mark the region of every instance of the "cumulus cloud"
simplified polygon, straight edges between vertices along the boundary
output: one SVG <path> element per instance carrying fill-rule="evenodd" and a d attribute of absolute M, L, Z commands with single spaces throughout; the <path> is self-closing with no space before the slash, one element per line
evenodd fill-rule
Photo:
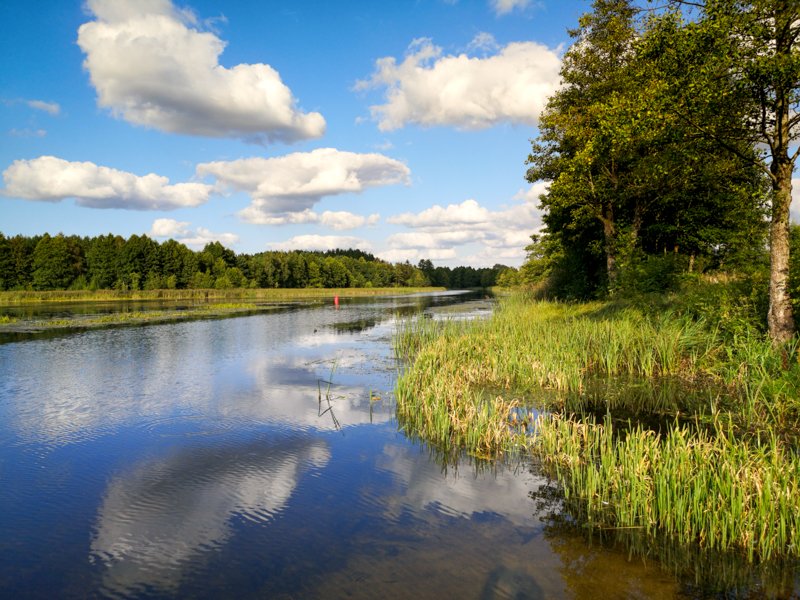
<path fill-rule="evenodd" d="M 359 193 L 367 188 L 409 182 L 410 170 L 403 163 L 380 154 L 360 154 L 342 151 L 332 148 L 323 148 L 305 153 L 294 153 L 274 158 L 252 158 L 229 161 L 203 163 L 197 166 L 197 175 L 216 177 L 219 190 L 232 189 L 248 193 L 252 200 L 252 204 L 240 212 L 239 216 L 245 221 L 258 224 L 308 223 L 319 220 L 310 209 L 324 197 L 347 193 Z"/>
<path fill-rule="evenodd" d="M 238 235 L 231 233 L 215 233 L 203 227 L 199 227 L 195 230 L 190 230 L 190 223 L 188 222 L 165 218 L 159 218 L 153 222 L 149 235 L 153 237 L 166 239 L 171 238 L 190 247 L 199 249 L 204 247 L 207 243 L 218 241 L 225 246 L 230 246 L 236 244 L 240 239 Z"/>
<path fill-rule="evenodd" d="M 523 10 L 532 4 L 532 0 L 491 0 L 490 5 L 497 16 L 502 16 L 516 10 Z"/>
<path fill-rule="evenodd" d="M 452 260 L 457 258 L 456 250 L 454 248 L 421 250 L 417 249 L 403 249 L 393 248 L 375 254 L 383 260 L 391 263 L 406 262 L 416 263 L 424 259 L 442 261 Z"/>
<path fill-rule="evenodd" d="M 548 192 L 550 183 L 546 181 L 537 181 L 528 188 L 519 190 L 514 196 L 513 199 L 532 203 L 537 206 L 540 204 L 540 196 Z"/>
<path fill-rule="evenodd" d="M 387 223 L 405 226 L 413 230 L 392 234 L 387 238 L 388 250 L 379 256 L 387 260 L 405 260 L 416 261 L 422 258 L 434 260 L 448 260 L 456 257 L 456 247 L 478 247 L 476 253 L 469 257 L 471 264 L 490 265 L 503 261 L 518 265 L 525 257 L 524 247 L 530 242 L 530 235 L 542 227 L 542 212 L 538 205 L 538 196 L 547 189 L 547 182 L 538 182 L 526 190 L 521 190 L 514 197 L 515 202 L 498 210 L 490 210 L 472 199 L 446 206 L 436 205 L 417 213 L 404 213 L 387 218 Z"/>
<path fill-rule="evenodd" d="M 357 215 L 346 211 L 324 211 L 320 217 L 320 222 L 324 225 L 330 227 L 335 230 L 344 230 L 355 229 L 366 225 L 371 226 L 376 225 L 380 218 L 379 214 L 372 214 L 368 216 Z"/>
<path fill-rule="evenodd" d="M 490 212 L 473 199 L 469 199 L 459 204 L 451 204 L 446 207 L 435 205 L 419 213 L 405 213 L 387 218 L 387 223 L 405 225 L 410 227 L 421 228 L 455 227 L 468 225 L 485 223 L 490 217 Z"/>
<path fill-rule="evenodd" d="M 347 211 L 325 211 L 320 214 L 309 209 L 296 212 L 265 213 L 259 209 L 255 209 L 251 206 L 240 212 L 240 216 L 246 221 L 256 224 L 277 226 L 284 225 L 309 224 L 320 224 L 336 230 L 345 230 L 354 229 L 365 226 L 373 226 L 380 220 L 380 214 L 374 214 L 367 216 L 358 215 Z"/>
<path fill-rule="evenodd" d="M 31 160 L 16 160 L 2 173 L 6 189 L 0 190 L 4 196 L 37 201 L 58 202 L 67 198 L 74 198 L 79 205 L 95 208 L 117 208 L 139 210 L 167 210 L 198 206 L 205 203 L 213 189 L 211 185 L 200 183 L 186 183 L 170 184 L 167 177 L 151 174 L 141 176 L 88 162 L 71 162 L 52 156 L 44 156 Z"/>
<path fill-rule="evenodd" d="M 540 113 L 559 85 L 561 61 L 556 51 L 534 42 L 516 42 L 497 49 L 492 55 L 479 58 L 465 54 L 447 55 L 428 38 L 413 40 L 404 59 L 399 63 L 393 56 L 377 59 L 375 71 L 369 79 L 357 82 L 356 90 L 384 88 L 386 103 L 369 107 L 381 131 L 395 130 L 409 124 L 425 126 L 450 126 L 462 129 L 482 129 L 504 122 L 535 125 Z M 473 48 L 491 50 L 490 36 L 481 33 L 473 42 Z"/>
<path fill-rule="evenodd" d="M 297 108 L 296 101 L 276 70 L 267 64 L 240 64 L 228 69 L 218 63 L 226 44 L 212 32 L 198 30 L 196 17 L 190 12 L 176 9 L 169 0 L 88 0 L 88 7 L 97 19 L 81 25 L 78 34 L 78 44 L 86 56 L 84 65 L 97 92 L 99 106 L 110 109 L 114 115 L 133 123 L 169 132 L 214 137 L 234 137 L 257 143 L 287 142 L 320 137 L 325 131 L 325 119 L 317 112 L 305 113 Z"/>
<path fill-rule="evenodd" d="M 27 100 L 26 103 L 29 107 L 38 110 L 46 112 L 52 116 L 56 116 L 60 114 L 60 104 L 53 102 L 48 102 L 40 100 Z"/>
<path fill-rule="evenodd" d="M 240 239 L 238 235 L 231 233 L 216 233 L 202 227 L 198 227 L 192 234 L 177 240 L 190 247 L 197 248 L 202 248 L 208 243 L 216 241 L 220 242 L 224 246 L 228 247 L 238 243 Z"/>
<path fill-rule="evenodd" d="M 360 249 L 366 251 L 370 251 L 372 247 L 369 242 L 358 237 L 346 236 L 327 236 L 310 234 L 295 236 L 283 242 L 276 242 L 268 244 L 269 248 L 273 250 L 289 251 L 294 250 L 324 251 L 339 248 L 349 248 Z"/>
<path fill-rule="evenodd" d="M 150 235 L 154 237 L 165 238 L 186 236 L 190 230 L 188 228 L 191 223 L 167 218 L 159 218 L 154 221 L 151 228 Z"/>

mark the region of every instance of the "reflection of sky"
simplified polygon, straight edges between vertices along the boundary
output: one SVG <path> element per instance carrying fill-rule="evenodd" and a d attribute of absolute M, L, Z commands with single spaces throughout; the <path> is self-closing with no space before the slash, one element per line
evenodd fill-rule
<path fill-rule="evenodd" d="M 447 473 L 433 460 L 420 459 L 420 449 L 405 445 L 387 444 L 377 462 L 378 467 L 391 473 L 399 485 L 399 490 L 392 501 L 396 504 L 395 510 L 410 509 L 414 511 L 433 510 L 449 515 L 467 518 L 489 513 L 499 516 L 518 526 L 539 527 L 539 521 L 535 517 L 533 504 L 525 500 L 530 492 L 547 482 L 545 478 L 533 475 L 526 469 L 516 471 L 499 466 L 490 471 L 478 471 L 463 458 L 456 467 L 449 466 Z"/>
<path fill-rule="evenodd" d="M 0 407 L 3 422 L 25 441 L 60 444 L 89 439 L 122 427 L 198 415 L 216 421 L 222 419 L 285 423 L 289 426 L 327 428 L 334 426 L 329 416 L 319 418 L 317 380 L 329 378 L 334 364 L 334 413 L 343 426 L 389 418 L 389 412 L 370 414 L 370 389 L 391 387 L 392 366 L 389 346 L 390 322 L 360 333 L 335 333 L 330 328 L 335 319 L 349 316 L 350 312 L 317 308 L 234 319 L 98 331 L 52 340 L 0 345 L 0 397 L 6 400 Z M 354 317 L 364 313 L 386 319 L 388 315 L 355 306 Z M 378 334 L 385 337 L 383 345 L 371 343 Z"/>
<path fill-rule="evenodd" d="M 262 523 L 269 522 L 287 504 L 304 470 L 325 467 L 331 456 L 326 443 L 316 440 L 284 440 L 271 443 L 253 442 L 225 447 L 186 448 L 171 456 L 139 464 L 111 480 L 99 510 L 94 537 L 91 546 L 92 556 L 106 565 L 105 586 L 114 592 L 129 593 L 145 586 L 170 589 L 177 587 L 184 569 L 202 553 L 212 551 L 227 541 L 230 534 L 229 521 L 235 516 Z"/>

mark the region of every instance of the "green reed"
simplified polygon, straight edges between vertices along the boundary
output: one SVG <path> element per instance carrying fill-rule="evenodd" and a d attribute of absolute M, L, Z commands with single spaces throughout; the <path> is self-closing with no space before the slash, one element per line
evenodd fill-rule
<path fill-rule="evenodd" d="M 324 298 L 338 296 L 342 298 L 397 294 L 408 294 L 441 290 L 444 288 L 393 288 L 291 288 L 262 288 L 204 289 L 170 289 L 122 291 L 118 290 L 98 290 L 94 291 L 76 290 L 30 291 L 0 291 L 0 306 L 7 305 L 69 302 L 101 302 L 134 300 L 195 301 L 238 299 L 265 301 L 285 301 Z"/>
<path fill-rule="evenodd" d="M 796 344 L 777 349 L 756 335 L 724 340 L 707 323 L 667 313 L 648 315 L 633 308 L 600 303 L 570 304 L 528 301 L 516 295 L 503 300 L 491 319 L 484 321 L 410 321 L 399 329 L 395 344 L 399 357 L 410 362 L 399 378 L 396 391 L 398 420 L 408 433 L 443 449 L 463 448 L 482 459 L 517 452 L 532 452 L 560 481 L 568 504 L 573 502 L 588 523 L 602 527 L 630 527 L 719 550 L 742 549 L 750 559 L 797 555 L 800 526 L 800 469 L 796 442 L 800 427 L 800 369 Z M 641 416 L 674 414 L 674 423 L 650 429 L 641 424 L 613 422 L 610 412 L 619 408 Z M 565 417 L 568 411 L 580 413 L 588 407 L 608 415 L 600 425 L 591 418 Z M 547 408 L 552 414 L 537 417 L 531 407 Z"/>
<path fill-rule="evenodd" d="M 634 425 L 618 435 L 609 417 L 601 424 L 552 415 L 538 417 L 529 448 L 561 483 L 567 504 L 587 523 L 602 528 L 640 528 L 649 534 L 661 534 L 681 544 L 694 543 L 719 551 L 738 550 L 745 552 L 749 560 L 800 555 L 800 458 L 775 437 L 742 439 L 735 436 L 731 426 L 716 422 L 713 434 L 678 424 L 664 435 Z"/>

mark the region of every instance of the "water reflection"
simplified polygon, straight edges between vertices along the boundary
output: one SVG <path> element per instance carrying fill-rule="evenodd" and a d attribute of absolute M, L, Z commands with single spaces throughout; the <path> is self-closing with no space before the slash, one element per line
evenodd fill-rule
<path fill-rule="evenodd" d="M 111 481 L 98 512 L 96 531 L 91 546 L 92 559 L 101 561 L 105 568 L 104 587 L 113 592 L 127 594 L 151 588 L 175 591 L 184 573 L 201 554 L 212 552 L 227 541 L 231 533 L 230 522 L 235 516 L 262 524 L 270 521 L 285 507 L 304 472 L 324 467 L 330 459 L 329 447 L 322 441 L 306 439 L 255 441 L 227 447 L 199 447 L 181 448 L 174 455 L 138 464 Z"/>
<path fill-rule="evenodd" d="M 347 339 L 325 328 L 332 321 L 331 310 L 318 309 L 219 321 L 184 323 L 137 329 L 97 331 L 46 342 L 41 341 L 0 346 L 4 376 L 1 380 L 3 397 L 25 398 L 24 402 L 11 402 L 0 407 L 6 422 L 12 424 L 20 438 L 32 443 L 65 444 L 91 439 L 133 424 L 141 427 L 171 419 L 200 415 L 222 419 L 218 423 L 242 421 L 283 422 L 299 427 L 330 428 L 330 420 L 319 419 L 317 408 L 318 380 L 329 378 L 333 365 L 336 369 L 336 415 L 344 425 L 371 421 L 370 390 L 376 378 L 369 372 L 384 369 L 382 389 L 390 389 L 392 358 L 389 348 L 379 348 L 352 333 Z M 391 315 L 384 315 L 383 330 L 375 335 L 391 336 Z M 387 410 L 379 418 L 390 418 Z"/>
<path fill-rule="evenodd" d="M 435 318 L 447 312 L 424 298 L 403 298 L 391 301 L 342 303 L 338 311 L 326 304 L 243 318 L 101 331 L 0 346 L 0 525 L 5 533 L 0 544 L 0 595 L 41 598 L 112 596 L 140 597 L 477 598 L 668 597 L 697 590 L 625 548 L 590 543 L 581 535 L 559 530 L 539 501 L 551 487 L 529 464 L 487 466 L 460 455 L 441 455 L 397 432 L 391 397 L 396 368 L 390 345 L 396 314 L 424 310 Z M 485 305 L 475 305 L 474 316 L 485 313 Z M 757 577 L 746 589 L 759 590 Z"/>

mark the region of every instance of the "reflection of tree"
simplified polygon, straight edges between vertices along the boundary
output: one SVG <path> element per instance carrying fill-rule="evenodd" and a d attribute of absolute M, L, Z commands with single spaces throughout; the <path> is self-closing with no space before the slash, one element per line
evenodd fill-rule
<path fill-rule="evenodd" d="M 751 564 L 743 556 L 733 553 L 720 553 L 694 545 L 680 545 L 663 538 L 649 538 L 637 529 L 604 530 L 587 527 L 579 502 L 566 502 L 557 483 L 551 481 L 529 493 L 536 503 L 537 513 L 544 523 L 544 534 L 553 549 L 561 558 L 561 571 L 565 583 L 576 597 L 590 597 L 606 577 L 610 585 L 616 579 L 620 597 L 642 597 L 641 582 L 632 579 L 622 580 L 613 565 L 621 560 L 639 561 L 649 570 L 659 569 L 663 579 L 675 579 L 682 594 L 688 597 L 745 598 L 767 597 L 778 598 L 796 597 L 798 584 L 796 580 L 798 565 L 778 562 Z"/>
<path fill-rule="evenodd" d="M 326 465 L 331 454 L 323 441 L 290 439 L 265 443 L 259 441 L 222 448 L 214 446 L 186 449 L 171 457 L 145 463 L 111 481 L 99 510 L 95 535 L 91 545 L 93 558 L 106 566 L 105 585 L 113 593 L 128 594 L 145 587 L 174 591 L 197 557 L 224 544 L 231 535 L 229 521 L 236 515 L 261 524 L 270 522 L 287 504 L 303 472 Z"/>

